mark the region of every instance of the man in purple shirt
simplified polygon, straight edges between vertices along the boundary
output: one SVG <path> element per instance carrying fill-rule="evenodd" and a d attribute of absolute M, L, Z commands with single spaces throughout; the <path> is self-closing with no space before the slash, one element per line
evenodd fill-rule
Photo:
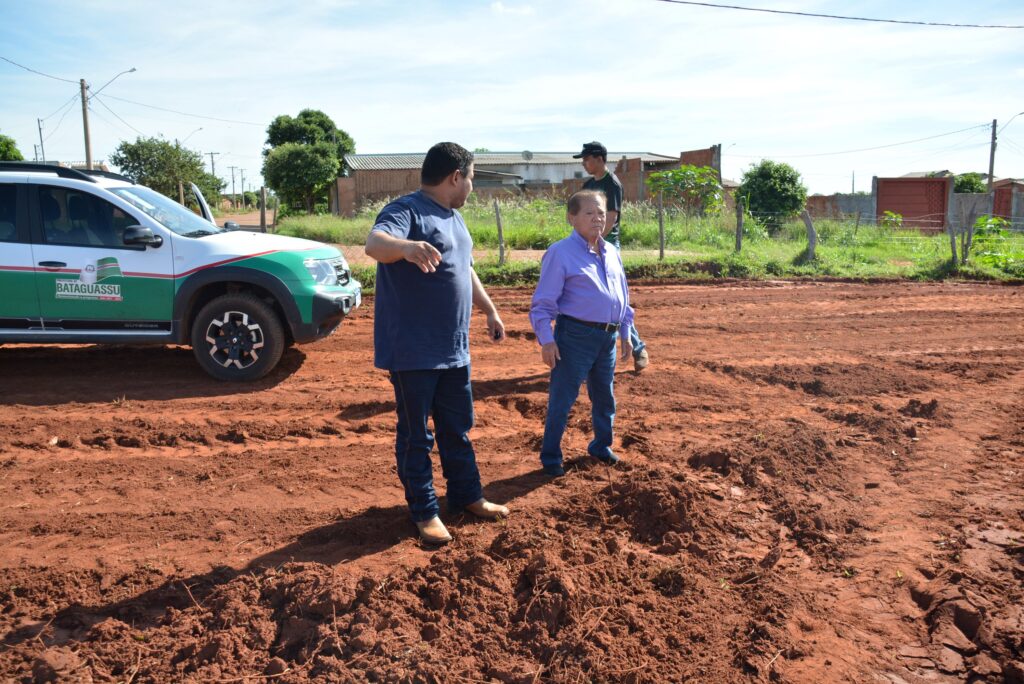
<path fill-rule="evenodd" d="M 589 455 L 610 466 L 620 460 L 611 450 L 615 404 L 613 385 L 616 361 L 615 346 L 620 328 L 627 331 L 633 320 L 633 310 L 629 305 L 626 279 L 619 251 L 602 237 L 606 221 L 606 200 L 602 192 L 584 190 L 573 195 L 568 202 L 568 219 L 574 230 L 570 236 L 550 246 L 543 257 L 540 276 L 530 311 L 530 321 L 541 347 L 542 360 L 551 370 L 548 406 L 540 458 L 545 473 L 556 477 L 564 474 L 561 441 L 570 411 L 578 395 L 581 383 L 586 380 L 591 403 L 594 438 L 587 447 Z M 628 360 L 633 352 L 628 334 L 621 337 L 621 359 Z"/>

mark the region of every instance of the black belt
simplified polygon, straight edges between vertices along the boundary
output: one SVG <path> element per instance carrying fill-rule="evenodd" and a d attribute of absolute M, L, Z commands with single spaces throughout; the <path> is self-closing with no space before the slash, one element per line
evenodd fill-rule
<path fill-rule="evenodd" d="M 617 332 L 620 328 L 620 324 L 616 323 L 602 323 L 586 321 L 564 314 L 559 314 L 564 318 L 582 325 L 603 330 L 607 332 Z"/>

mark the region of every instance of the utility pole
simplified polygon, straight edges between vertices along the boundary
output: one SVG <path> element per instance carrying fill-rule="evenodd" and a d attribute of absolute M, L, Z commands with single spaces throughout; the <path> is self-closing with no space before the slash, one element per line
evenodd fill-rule
<path fill-rule="evenodd" d="M 216 175 L 215 170 L 214 160 L 214 156 L 221 154 L 218 152 L 210 152 L 206 153 L 210 156 L 211 166 L 211 175 Z"/>
<path fill-rule="evenodd" d="M 245 185 L 244 178 L 244 169 L 239 169 L 240 177 L 241 199 L 243 211 L 246 207 L 244 192 Z"/>
<path fill-rule="evenodd" d="M 851 171 L 851 194 L 855 194 L 855 171 Z"/>
<path fill-rule="evenodd" d="M 39 146 L 35 144 L 33 144 L 34 150 L 34 159 L 37 163 L 39 160 Z"/>
<path fill-rule="evenodd" d="M 43 146 L 42 123 L 42 119 L 37 118 L 38 130 L 39 128 L 40 146 L 39 144 L 42 160 L 45 164 L 45 150 Z"/>
<path fill-rule="evenodd" d="M 996 150 L 997 120 L 993 119 L 992 123 L 991 140 L 987 190 L 990 194 L 993 189 L 994 159 Z"/>
<path fill-rule="evenodd" d="M 237 208 L 237 198 L 235 194 L 235 169 L 238 167 L 232 166 L 228 166 L 231 171 L 232 185 L 232 198 L 233 208 Z"/>
<path fill-rule="evenodd" d="M 85 79 L 80 79 L 81 98 L 83 121 L 84 137 L 86 157 L 86 167 L 88 171 L 93 169 L 88 115 L 88 106 L 87 85 Z"/>

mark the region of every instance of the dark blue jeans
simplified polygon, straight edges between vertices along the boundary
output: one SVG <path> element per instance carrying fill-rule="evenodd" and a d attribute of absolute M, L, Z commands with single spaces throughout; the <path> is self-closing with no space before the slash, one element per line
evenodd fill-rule
<path fill-rule="evenodd" d="M 550 373 L 549 400 L 540 457 L 543 465 L 561 464 L 563 460 L 561 444 L 569 413 L 577 398 L 581 384 L 585 379 L 592 406 L 593 439 L 588 446 L 588 453 L 593 456 L 607 456 L 613 454 L 611 450 L 615 404 L 613 389 L 618 334 L 586 326 L 561 316 L 557 319 L 554 336 L 561 358 Z"/>
<path fill-rule="evenodd" d="M 468 436 L 474 421 L 469 365 L 457 368 L 432 370 L 391 371 L 390 378 L 395 390 L 397 415 L 396 444 L 397 471 L 414 521 L 425 521 L 439 514 L 439 507 L 433 483 L 431 452 L 436 438 L 443 474 L 447 483 L 448 508 L 457 511 L 482 498 L 482 488 L 473 448 Z M 432 416 L 434 431 L 430 429 L 427 419 Z"/>

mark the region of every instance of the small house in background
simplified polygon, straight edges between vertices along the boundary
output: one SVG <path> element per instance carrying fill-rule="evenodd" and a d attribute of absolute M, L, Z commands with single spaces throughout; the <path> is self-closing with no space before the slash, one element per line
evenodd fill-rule
<path fill-rule="evenodd" d="M 993 184 L 994 198 L 994 207 L 993 214 L 1013 222 L 1015 226 L 1024 224 L 1024 179 L 1017 179 L 1008 178 L 994 180 Z"/>
<path fill-rule="evenodd" d="M 475 154 L 475 191 L 478 196 L 493 196 L 504 195 L 565 197 L 581 187 L 587 176 L 579 159 L 573 159 L 574 152 L 481 152 Z M 351 175 L 338 179 L 331 200 L 332 213 L 352 216 L 363 203 L 404 195 L 420 187 L 420 171 L 425 153 L 408 154 L 352 154 L 344 156 Z M 650 198 L 644 183 L 651 172 L 678 167 L 682 163 L 713 166 L 721 176 L 720 145 L 709 148 L 681 153 L 678 157 L 647 152 L 608 152 L 608 163 L 622 182 L 626 202 Z"/>

